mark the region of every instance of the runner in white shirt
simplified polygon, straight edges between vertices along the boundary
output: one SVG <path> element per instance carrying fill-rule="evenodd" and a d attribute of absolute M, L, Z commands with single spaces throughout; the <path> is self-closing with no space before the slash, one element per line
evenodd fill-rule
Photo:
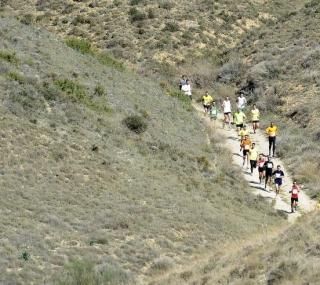
<path fill-rule="evenodd" d="M 192 93 L 191 88 L 190 81 L 187 79 L 185 84 L 183 85 L 182 85 L 181 89 L 185 94 L 186 95 L 190 98 L 191 101 L 192 99 Z"/>
<path fill-rule="evenodd" d="M 244 111 L 245 107 L 246 107 L 247 101 L 245 97 L 244 98 L 243 93 L 240 93 L 240 95 L 237 99 L 237 107 L 242 111 Z"/>
<path fill-rule="evenodd" d="M 223 101 L 222 106 L 224 114 L 223 129 L 227 123 L 229 125 L 229 129 L 231 129 L 231 102 L 228 96 L 227 96 L 225 100 Z"/>

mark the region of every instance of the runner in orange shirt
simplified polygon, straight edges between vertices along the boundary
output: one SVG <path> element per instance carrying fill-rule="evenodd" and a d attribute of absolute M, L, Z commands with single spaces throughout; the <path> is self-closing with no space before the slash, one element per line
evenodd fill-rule
<path fill-rule="evenodd" d="M 243 153 L 243 166 L 245 166 L 245 162 L 247 162 L 247 168 L 249 168 L 249 151 L 251 147 L 252 143 L 249 137 L 249 135 L 245 135 L 243 140 L 241 140 L 240 147 L 240 151 L 244 152 Z"/>

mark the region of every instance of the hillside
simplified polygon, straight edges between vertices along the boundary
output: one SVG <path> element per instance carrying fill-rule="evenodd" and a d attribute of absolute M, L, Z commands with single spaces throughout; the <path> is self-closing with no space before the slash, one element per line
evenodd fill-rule
<path fill-rule="evenodd" d="M 228 94 L 235 101 L 234 91 L 243 90 L 251 103 L 256 102 L 263 113 L 262 128 L 274 119 L 280 129 L 278 140 L 278 154 L 295 178 L 304 183 L 306 191 L 314 198 L 319 199 L 319 60 L 319 27 L 320 5 L 318 0 L 269 1 L 184 1 L 50 1 L 15 1 L 1 1 L 0 45 L 1 145 L 4 154 L 1 173 L 1 210 L 4 214 L 1 224 L 1 284 L 45 283 L 72 284 L 65 276 L 82 276 L 86 285 L 97 277 L 92 267 L 103 272 L 104 284 L 220 284 L 317 284 L 319 279 L 319 212 L 300 219 L 293 227 L 281 229 L 283 222 L 261 199 L 249 195 L 248 186 L 234 167 L 230 165 L 231 157 L 223 146 L 224 141 L 212 134 L 210 148 L 207 144 L 207 131 L 183 98 L 164 95 L 178 95 L 168 87 L 184 72 L 191 76 L 196 97 L 207 87 L 219 98 Z M 126 122 L 138 122 L 138 134 L 128 129 L 123 120 L 132 115 L 139 115 Z M 79 47 L 80 53 L 66 47 L 64 41 L 75 48 Z M 74 36 L 89 40 L 76 42 Z"/>
<path fill-rule="evenodd" d="M 199 87 L 211 85 L 213 73 L 211 66 L 219 63 L 223 60 L 222 56 L 225 50 L 236 47 L 243 35 L 278 16 L 279 7 L 284 9 L 290 5 L 282 3 L 282 1 L 268 1 L 240 0 L 236 1 L 224 0 L 213 1 L 209 0 L 174 0 L 103 0 L 99 1 L 81 0 L 69 0 L 65 1 L 57 0 L 46 1 L 38 0 L 15 0 L 6 2 L 6 9 L 10 15 L 16 15 L 22 22 L 44 27 L 63 38 L 74 36 L 85 38 L 101 49 L 106 50 L 135 68 L 142 74 L 155 74 L 164 78 L 176 77 L 178 73 L 186 73 L 191 76 Z"/>
<path fill-rule="evenodd" d="M 87 284 L 97 278 L 91 266 L 103 272 L 101 284 L 133 283 L 138 284 L 147 276 L 156 275 L 184 261 L 186 257 L 214 248 L 227 241 L 253 234 L 259 230 L 261 222 L 266 228 L 281 224 L 281 220 L 268 204 L 248 194 L 248 186 L 230 163 L 230 154 L 224 150 L 218 137 L 212 137 L 211 147 L 207 145 L 206 129 L 192 111 L 188 102 L 166 95 L 157 82 L 139 77 L 127 70 L 115 61 L 101 61 L 95 53 L 83 54 L 72 49 L 49 33 L 33 26 L 22 24 L 11 18 L 0 17 L 0 100 L 2 166 L 1 171 L 1 239 L 0 280 L 2 284 L 37 284 L 44 283 L 73 284 L 64 272 L 72 272 L 77 276 L 87 276 Z"/>
<path fill-rule="evenodd" d="M 171 285 L 180 284 L 228 284 L 241 285 L 245 284 L 252 285 L 260 284 L 283 285 L 319 284 L 320 276 L 320 249 L 319 232 L 320 226 L 319 213 L 314 214 L 298 222 L 293 226 L 280 233 L 265 231 L 264 237 L 260 238 L 249 239 L 244 243 L 235 242 L 230 244 L 214 254 L 185 267 L 154 283 L 154 285 L 163 284 Z"/>

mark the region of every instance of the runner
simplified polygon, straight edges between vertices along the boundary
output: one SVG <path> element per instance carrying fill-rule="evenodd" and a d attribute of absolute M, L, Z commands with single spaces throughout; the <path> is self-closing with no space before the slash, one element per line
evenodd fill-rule
<path fill-rule="evenodd" d="M 190 99 L 191 100 L 192 100 L 192 96 L 191 85 L 189 79 L 186 80 L 184 85 L 182 85 L 181 90 L 182 91 L 183 91 L 185 95 L 187 95 Z"/>
<path fill-rule="evenodd" d="M 269 156 L 271 156 L 271 148 L 272 150 L 272 156 L 275 157 L 276 141 L 276 137 L 278 129 L 277 126 L 276 126 L 271 122 L 269 127 L 266 130 L 267 135 L 268 133 L 269 143 Z"/>
<path fill-rule="evenodd" d="M 247 101 L 242 92 L 241 92 L 238 98 L 237 99 L 237 107 L 240 109 L 238 110 L 244 111 L 245 107 L 246 107 Z"/>
<path fill-rule="evenodd" d="M 258 160 L 258 166 L 259 180 L 261 185 L 262 181 L 265 177 L 265 161 L 266 163 L 265 156 L 262 154 L 260 154 Z"/>
<path fill-rule="evenodd" d="M 215 102 L 216 101 L 213 101 L 210 109 L 210 119 L 214 121 L 214 127 L 216 126 L 216 122 L 218 115 L 218 108 Z"/>
<path fill-rule="evenodd" d="M 246 120 L 246 115 L 242 112 L 240 108 L 237 108 L 237 111 L 234 113 L 233 118 L 233 122 L 235 123 L 237 132 L 239 132 L 242 127 L 243 129 L 245 118 Z"/>
<path fill-rule="evenodd" d="M 299 186 L 296 181 L 294 181 L 291 190 L 288 192 L 291 193 L 291 212 L 294 213 L 294 210 L 297 210 L 298 202 L 298 195 L 300 191 L 300 189 L 304 186 Z"/>
<path fill-rule="evenodd" d="M 267 184 L 269 181 L 269 188 L 271 185 L 271 181 L 273 170 L 273 165 L 274 165 L 272 161 L 271 162 L 271 158 L 272 157 L 268 156 L 267 160 L 264 165 L 265 171 L 265 189 L 267 189 Z"/>
<path fill-rule="evenodd" d="M 251 176 L 253 173 L 253 169 L 257 167 L 258 155 L 258 151 L 255 147 L 255 143 L 252 143 L 251 147 L 249 151 L 249 156 L 251 172 Z"/>
<path fill-rule="evenodd" d="M 253 108 L 251 111 L 251 115 L 253 130 L 255 134 L 257 132 L 255 131 L 259 128 L 259 124 L 260 112 L 258 108 L 257 108 L 255 104 L 254 103 Z"/>
<path fill-rule="evenodd" d="M 279 165 L 277 165 L 277 169 L 272 173 L 272 176 L 274 176 L 274 181 L 276 189 L 276 195 L 278 195 L 280 191 L 280 188 L 282 184 L 282 180 L 284 177 L 284 173 L 281 169 L 281 166 Z"/>
<path fill-rule="evenodd" d="M 213 101 L 213 98 L 209 95 L 208 91 L 206 91 L 204 96 L 202 98 L 203 105 L 205 113 L 209 113 L 210 111 L 211 105 Z"/>
<path fill-rule="evenodd" d="M 243 140 L 245 135 L 249 135 L 249 130 L 248 132 L 247 128 L 245 124 L 241 129 L 240 127 L 240 130 L 238 134 L 240 137 L 240 141 Z"/>
<path fill-rule="evenodd" d="M 182 90 L 182 86 L 186 84 L 186 76 L 184 75 L 182 75 L 179 81 L 179 89 Z"/>
<path fill-rule="evenodd" d="M 244 139 L 241 141 L 240 146 L 240 151 L 243 151 L 243 166 L 245 166 L 245 162 L 247 162 L 247 169 L 249 169 L 249 151 L 252 143 L 248 135 L 245 135 Z"/>
<path fill-rule="evenodd" d="M 223 129 L 227 123 L 229 127 L 230 130 L 231 128 L 231 103 L 229 97 L 227 96 L 225 100 L 224 100 L 222 104 L 224 114 Z"/>

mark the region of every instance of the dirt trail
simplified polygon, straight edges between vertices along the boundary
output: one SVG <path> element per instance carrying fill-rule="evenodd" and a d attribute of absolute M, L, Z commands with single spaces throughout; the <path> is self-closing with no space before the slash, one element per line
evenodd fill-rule
<path fill-rule="evenodd" d="M 277 197 L 274 191 L 266 191 L 263 184 L 259 184 L 259 181 L 257 169 L 255 169 L 253 175 L 250 174 L 250 170 L 242 167 L 243 160 L 239 150 L 240 145 L 237 133 L 236 133 L 235 129 L 222 129 L 222 117 L 220 116 L 216 123 L 216 127 L 210 120 L 209 117 L 205 115 L 202 106 L 193 103 L 194 108 L 199 112 L 199 115 L 206 125 L 210 127 L 212 131 L 224 136 L 226 141 L 225 146 L 231 151 L 233 159 L 233 163 L 238 166 L 244 177 L 251 186 L 253 194 L 260 195 L 273 203 L 275 209 L 288 213 L 288 221 L 292 223 L 300 216 L 304 213 L 314 210 L 316 206 L 316 202 L 312 200 L 302 191 L 300 191 L 299 198 L 299 204 L 298 211 L 294 213 L 291 213 L 290 200 L 290 196 L 289 191 L 293 182 L 291 177 L 284 164 L 279 158 L 273 158 L 272 160 L 275 166 L 280 165 L 285 174 L 285 177 L 280 194 Z M 262 153 L 268 153 L 268 141 L 262 132 L 258 131 L 256 134 L 250 133 L 251 140 L 256 143 L 257 150 Z M 249 127 L 251 132 L 252 129 Z"/>

